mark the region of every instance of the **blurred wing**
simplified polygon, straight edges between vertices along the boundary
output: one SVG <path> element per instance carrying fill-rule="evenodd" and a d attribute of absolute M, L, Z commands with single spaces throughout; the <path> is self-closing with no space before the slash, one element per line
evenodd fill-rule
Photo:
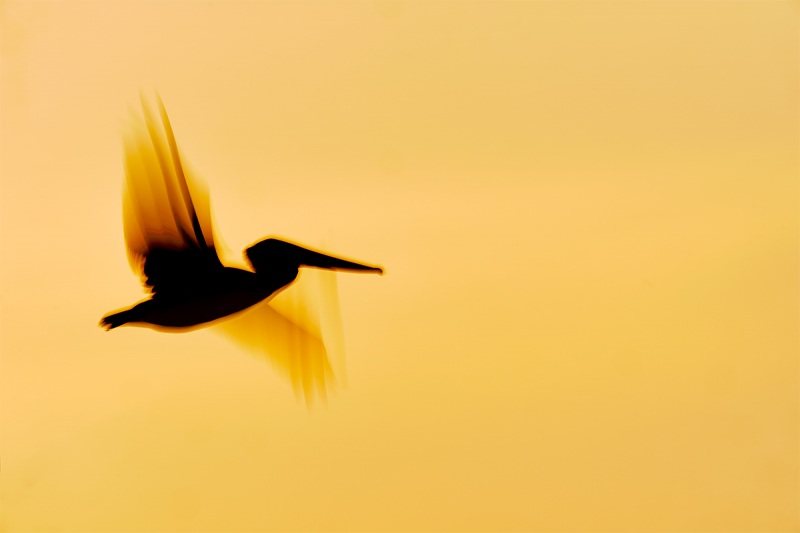
<path fill-rule="evenodd" d="M 304 269 L 295 283 L 267 302 L 263 302 L 238 316 L 215 326 L 216 330 L 227 335 L 253 353 L 268 360 L 280 374 L 289 379 L 298 398 L 302 396 L 309 407 L 317 399 L 326 402 L 328 391 L 334 390 L 337 384 L 345 385 L 344 346 L 335 272 Z"/>
<path fill-rule="evenodd" d="M 181 280 L 193 271 L 202 273 L 205 269 L 221 267 L 214 243 L 207 191 L 188 175 L 181 161 L 166 111 L 159 100 L 159 118 L 155 117 L 143 100 L 143 117 L 135 116 L 124 140 L 124 151 L 126 178 L 123 205 L 123 216 L 125 240 L 131 266 L 155 292 L 158 286 Z"/>

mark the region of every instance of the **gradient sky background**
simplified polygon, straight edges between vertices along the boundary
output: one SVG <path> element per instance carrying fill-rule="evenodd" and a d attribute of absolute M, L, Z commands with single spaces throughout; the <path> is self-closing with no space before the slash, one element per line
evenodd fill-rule
<path fill-rule="evenodd" d="M 5 2 L 0 6 L 2 42 L 0 187 L 1 531 L 111 532 L 364 531 L 800 532 L 798 437 L 798 3 L 793 1 L 575 2 Z M 143 297 L 125 256 L 121 221 L 122 135 L 130 108 L 138 108 L 139 90 L 163 96 L 183 156 L 209 186 L 216 225 L 233 253 L 266 234 L 281 235 L 387 267 L 387 275 L 338 278 L 347 349 L 347 385 L 325 405 L 308 410 L 269 366 L 210 330 L 175 336 L 127 327 L 107 333 L 96 325 L 102 314 Z"/>

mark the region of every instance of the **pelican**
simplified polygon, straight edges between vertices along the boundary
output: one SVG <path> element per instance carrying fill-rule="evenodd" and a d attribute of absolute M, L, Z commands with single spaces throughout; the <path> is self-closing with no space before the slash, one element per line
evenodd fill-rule
<path fill-rule="evenodd" d="M 144 286 L 150 291 L 149 297 L 128 308 L 107 314 L 100 323 L 107 331 L 124 325 L 148 327 L 164 331 L 187 331 L 217 323 L 273 298 L 296 281 L 301 268 L 383 274 L 382 268 L 331 255 L 283 239 L 268 237 L 245 248 L 244 256 L 252 270 L 225 265 L 217 253 L 206 192 L 187 173 L 178 151 L 172 128 L 163 103 L 158 99 L 159 122 L 142 99 L 144 120 L 136 120 L 125 142 L 126 190 L 123 207 L 125 240 L 131 267 L 141 275 Z M 305 336 L 310 329 L 294 320 L 272 313 Z"/>

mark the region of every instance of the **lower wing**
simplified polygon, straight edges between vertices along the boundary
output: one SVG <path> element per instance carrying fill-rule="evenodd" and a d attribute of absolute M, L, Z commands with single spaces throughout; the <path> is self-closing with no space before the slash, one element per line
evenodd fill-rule
<path fill-rule="evenodd" d="M 296 282 L 270 300 L 259 304 L 238 316 L 213 327 L 253 353 L 269 361 L 276 370 L 291 382 L 296 396 L 303 398 L 310 407 L 318 398 L 323 403 L 327 401 L 328 392 L 335 389 L 337 385 L 345 385 L 344 344 L 335 272 L 304 268 Z"/>

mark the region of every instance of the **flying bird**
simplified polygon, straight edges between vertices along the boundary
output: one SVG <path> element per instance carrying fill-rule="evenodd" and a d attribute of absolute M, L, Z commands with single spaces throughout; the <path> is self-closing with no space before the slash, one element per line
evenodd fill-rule
<path fill-rule="evenodd" d="M 222 326 L 240 342 L 262 351 L 291 377 L 296 391 L 302 389 L 308 401 L 315 388 L 322 395 L 331 371 L 322 324 L 305 316 L 313 306 L 308 297 L 308 289 L 283 300 L 283 308 L 275 303 L 280 293 L 294 283 L 302 269 L 383 274 L 382 268 L 331 255 L 286 240 L 270 237 L 256 242 L 245 249 L 244 256 L 252 270 L 224 265 L 217 252 L 207 193 L 189 174 L 180 156 L 167 113 L 159 98 L 159 122 L 143 99 L 143 120 L 136 118 L 125 140 L 126 189 L 123 206 L 124 234 L 129 261 L 149 291 L 149 297 L 128 308 L 107 314 L 99 324 L 109 330 L 125 325 L 148 327 L 163 331 L 187 331 L 220 323 L 222 319 L 233 318 Z M 335 295 L 335 278 L 317 277 L 317 291 Z M 334 298 L 316 306 L 318 313 L 338 314 L 338 305 Z"/>

